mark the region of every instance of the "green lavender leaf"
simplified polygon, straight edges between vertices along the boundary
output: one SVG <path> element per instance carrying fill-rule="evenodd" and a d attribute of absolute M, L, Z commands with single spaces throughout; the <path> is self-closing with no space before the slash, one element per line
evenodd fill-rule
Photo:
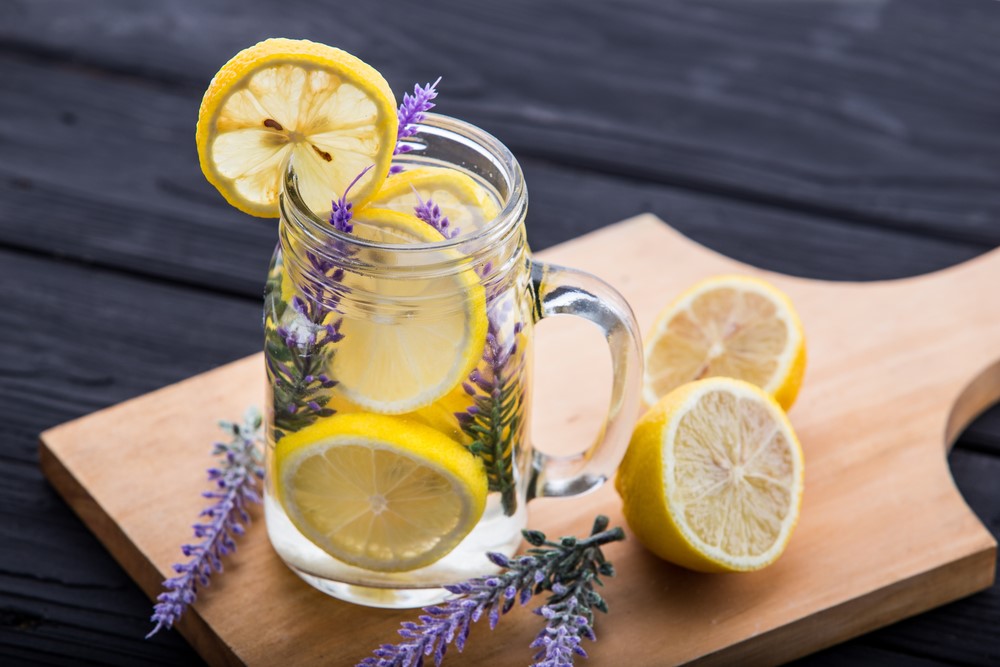
<path fill-rule="evenodd" d="M 506 516 L 514 515 L 517 507 L 516 482 L 514 474 L 513 446 L 522 438 L 524 403 L 524 351 L 517 348 L 517 336 L 524 326 L 518 322 L 512 327 L 513 335 L 510 341 L 503 340 L 501 324 L 504 310 L 493 305 L 488 312 L 487 339 L 482 361 L 463 386 L 473 399 L 473 406 L 465 412 L 457 415 L 463 431 L 472 441 L 467 446 L 471 452 L 482 459 L 487 473 L 490 492 L 500 492 L 503 510 Z"/>

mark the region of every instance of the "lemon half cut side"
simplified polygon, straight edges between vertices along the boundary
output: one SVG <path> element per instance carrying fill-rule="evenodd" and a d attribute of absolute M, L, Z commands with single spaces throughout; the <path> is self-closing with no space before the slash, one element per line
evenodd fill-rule
<path fill-rule="evenodd" d="M 806 364 L 805 335 L 799 318 L 790 300 L 777 288 L 761 279 L 735 275 L 709 278 L 693 286 L 662 311 L 646 343 L 643 400 L 650 407 L 672 390 L 687 382 L 717 376 L 733 377 L 752 383 L 774 397 L 787 410 L 793 405 L 800 389 Z"/>
<path fill-rule="evenodd" d="M 371 167 L 351 190 L 351 200 L 357 208 L 369 200 L 383 184 L 390 167 L 398 126 L 394 97 L 385 80 L 374 68 L 340 49 L 309 41 L 278 38 L 265 40 L 236 54 L 214 77 L 201 103 L 196 133 L 199 161 L 206 177 L 234 207 L 254 216 L 277 217 L 282 176 L 289 160 L 294 165 L 303 202 L 315 212 L 324 213 L 364 169 Z"/>
<path fill-rule="evenodd" d="M 798 519 L 804 481 L 804 462 L 801 448 L 792 427 L 777 402 L 754 385 L 729 378 L 717 377 L 690 383 L 668 394 L 639 421 L 615 481 L 629 526 L 645 546 L 662 558 L 691 569 L 708 572 L 732 572 L 758 570 L 775 562 L 785 549 Z"/>

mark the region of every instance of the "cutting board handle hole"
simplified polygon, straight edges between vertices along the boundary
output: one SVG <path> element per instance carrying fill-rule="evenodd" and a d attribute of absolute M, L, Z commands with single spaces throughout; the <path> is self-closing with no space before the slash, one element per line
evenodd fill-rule
<path fill-rule="evenodd" d="M 946 449 L 950 449 L 964 430 L 980 415 L 1000 400 L 1000 360 L 997 360 L 966 386 L 955 403 L 948 419 L 945 436 Z"/>

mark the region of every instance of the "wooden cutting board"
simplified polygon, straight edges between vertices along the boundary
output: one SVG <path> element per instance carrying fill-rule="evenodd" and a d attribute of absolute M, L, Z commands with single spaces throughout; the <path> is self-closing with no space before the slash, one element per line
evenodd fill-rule
<path fill-rule="evenodd" d="M 634 538 L 606 548 L 619 573 L 604 589 L 612 612 L 597 619 L 598 642 L 586 645 L 593 665 L 772 664 L 792 659 L 992 585 L 997 544 L 965 504 L 950 478 L 945 450 L 965 425 L 1000 394 L 1000 250 L 933 275 L 882 283 L 830 283 L 773 275 L 738 263 L 700 247 L 647 214 L 542 252 L 543 259 L 589 270 L 616 286 L 633 306 L 645 332 L 670 298 L 699 279 L 720 273 L 760 274 L 786 290 L 802 313 L 810 354 L 804 388 L 790 416 L 806 452 L 806 481 L 801 520 L 783 559 L 762 573 L 704 576 L 683 570 L 649 555 Z M 261 404 L 264 388 L 263 360 L 257 355 L 50 430 L 41 435 L 41 463 L 50 481 L 149 596 L 155 597 L 201 507 L 210 445 L 218 437 L 217 418 L 237 418 L 248 404 Z M 178 628 L 212 665 L 353 665 L 380 643 L 395 640 L 398 624 L 416 613 L 356 607 L 324 596 L 298 580 L 273 554 L 260 520 L 240 542 L 239 550 Z M 555 320 L 539 326 L 533 436 L 543 449 L 576 448 L 592 439 L 608 401 L 609 364 L 599 335 L 580 322 Z M 525 665 L 534 651 L 527 647 L 540 626 L 538 617 L 518 608 L 492 633 L 477 625 L 465 654 L 449 654 L 447 665 Z M 543 500 L 530 504 L 530 524 L 556 535 L 585 533 L 597 512 L 623 524 L 617 497 L 610 486 L 573 501 Z"/>

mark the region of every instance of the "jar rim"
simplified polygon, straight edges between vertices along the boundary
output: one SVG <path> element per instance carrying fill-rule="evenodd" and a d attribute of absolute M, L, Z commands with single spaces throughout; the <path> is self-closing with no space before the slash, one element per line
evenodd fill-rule
<path fill-rule="evenodd" d="M 503 239 L 520 225 L 526 206 L 526 189 L 521 168 L 511 151 L 493 135 L 468 122 L 441 114 L 427 113 L 422 121 L 414 124 L 418 132 L 407 141 L 419 144 L 419 136 L 426 134 L 434 134 L 458 141 L 484 154 L 497 168 L 508 185 L 508 194 L 498 214 L 480 228 L 469 234 L 439 241 L 402 244 L 386 244 L 368 240 L 337 230 L 306 205 L 299 194 L 294 166 L 290 159 L 286 165 L 282 179 L 282 190 L 279 202 L 282 217 L 293 221 L 301 229 L 318 241 L 333 241 L 359 248 L 388 250 L 405 254 L 415 254 L 453 249 L 471 253 L 487 248 Z"/>

